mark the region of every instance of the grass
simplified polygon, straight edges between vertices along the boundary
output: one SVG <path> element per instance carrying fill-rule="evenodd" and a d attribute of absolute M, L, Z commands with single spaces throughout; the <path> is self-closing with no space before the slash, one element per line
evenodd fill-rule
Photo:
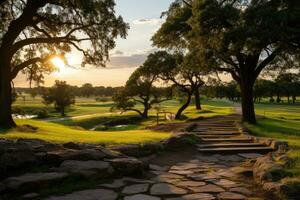
<path fill-rule="evenodd" d="M 30 133 L 21 132 L 16 129 L 5 131 L 0 132 L 0 137 L 14 139 L 18 138 L 35 139 L 39 139 L 57 143 L 75 142 L 80 143 L 103 144 L 103 145 L 116 144 L 140 144 L 142 143 L 158 141 L 169 137 L 171 135 L 168 133 L 156 132 L 149 130 L 140 130 L 118 131 L 119 132 L 111 131 L 95 131 L 79 130 L 75 127 L 70 127 L 53 123 L 37 121 L 33 120 L 17 120 L 18 125 L 28 124 L 39 128 L 38 132 Z"/>
<path fill-rule="evenodd" d="M 96 102 L 95 98 L 78 98 L 77 96 L 75 105 L 70 106 L 72 107 L 67 108 L 66 112 L 67 116 L 71 117 L 85 115 L 93 114 L 98 113 L 104 116 L 108 115 L 108 117 L 111 113 L 110 109 L 113 105 L 113 102 Z M 16 102 L 13 105 L 14 108 L 19 108 L 23 110 L 27 114 L 36 114 L 38 111 L 43 110 L 47 110 L 49 113 L 51 117 L 57 118 L 61 117 L 60 113 L 56 112 L 52 104 L 48 106 L 42 103 L 42 98 L 39 96 L 34 99 L 30 98 L 32 97 L 27 96 L 26 101 L 24 101 L 20 98 L 18 98 Z"/>
<path fill-rule="evenodd" d="M 93 114 L 90 116 L 56 122 L 45 122 L 37 120 L 17 120 L 18 125 L 26 124 L 38 127 L 38 132 L 32 133 L 27 133 L 21 132 L 16 129 L 5 131 L 0 131 L 0 138 L 17 138 L 40 139 L 56 143 L 73 142 L 87 143 L 108 144 L 131 144 L 151 142 L 160 140 L 169 137 L 169 133 L 154 132 L 150 130 L 146 130 L 146 126 L 152 126 L 156 124 L 156 110 L 150 110 L 150 119 L 140 122 L 123 126 L 108 127 L 108 130 L 102 131 L 88 131 L 91 129 L 108 121 L 121 119 L 136 115 L 136 113 L 132 112 L 125 113 L 121 115 L 118 112 L 114 113 L 110 113 L 110 109 L 113 104 L 110 102 L 103 103 L 97 102 L 93 99 L 77 99 L 77 103 L 69 110 L 68 115 L 72 117 Z M 204 118 L 230 114 L 233 113 L 233 105 L 227 102 L 213 101 L 203 101 L 203 110 L 200 111 L 196 110 L 194 105 L 192 105 L 183 113 L 186 117 L 191 118 L 204 117 Z M 32 112 L 36 110 L 45 108 L 50 111 L 55 117 L 59 117 L 59 115 L 55 113 L 53 107 L 46 107 L 41 102 L 40 96 L 33 100 L 28 97 L 25 103 L 19 100 L 13 105 L 19 107 L 26 111 Z M 177 100 L 164 102 L 161 106 L 163 111 L 175 113 L 181 104 Z M 160 115 L 160 123 L 182 123 L 182 121 L 165 121 L 163 115 Z"/>
<path fill-rule="evenodd" d="M 285 174 L 288 178 L 287 177 L 285 181 L 289 182 L 291 180 L 295 181 L 295 176 L 300 184 L 300 106 L 294 105 L 287 105 L 265 104 L 257 104 L 256 107 L 256 113 L 266 116 L 263 118 L 259 118 L 257 125 L 253 125 L 245 124 L 251 131 L 255 135 L 263 137 L 267 137 L 276 139 L 288 142 L 291 149 L 288 153 L 293 160 L 290 164 L 285 170 Z"/>

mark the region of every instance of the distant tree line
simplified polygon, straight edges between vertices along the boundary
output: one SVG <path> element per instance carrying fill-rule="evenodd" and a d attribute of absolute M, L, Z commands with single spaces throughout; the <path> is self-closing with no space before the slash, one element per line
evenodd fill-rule
<path fill-rule="evenodd" d="M 124 87 L 113 87 L 95 86 L 91 85 L 93 84 L 86 83 L 80 87 L 76 86 L 71 86 L 73 95 L 79 97 L 111 97 L 119 90 Z M 15 88 L 15 90 L 17 94 L 24 93 L 30 94 L 32 97 L 33 98 L 34 98 L 38 95 L 43 95 L 45 91 L 49 89 L 51 87 L 46 87 L 38 86 L 40 87 L 26 88 Z"/>
<path fill-rule="evenodd" d="M 258 78 L 256 81 L 253 88 L 253 101 L 256 103 L 261 103 L 265 99 L 271 103 L 281 103 L 284 101 L 283 98 L 287 98 L 287 103 L 295 104 L 297 100 L 297 97 L 300 97 L 300 75 L 297 73 L 280 73 L 274 80 Z M 217 98 L 222 99 L 224 98 L 236 102 L 241 100 L 241 94 L 240 89 L 238 85 L 235 81 L 232 81 L 228 83 L 218 83 L 210 86 L 202 87 L 204 88 L 200 91 L 209 98 Z"/>

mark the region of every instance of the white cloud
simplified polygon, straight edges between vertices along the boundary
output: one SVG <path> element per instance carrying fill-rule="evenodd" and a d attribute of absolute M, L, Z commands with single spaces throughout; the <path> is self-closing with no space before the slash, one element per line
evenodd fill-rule
<path fill-rule="evenodd" d="M 111 55 L 110 60 L 110 61 L 107 66 L 112 69 L 113 67 L 114 69 L 121 68 L 133 68 L 138 67 L 143 64 L 149 54 L 154 52 L 156 50 L 154 49 L 148 49 L 146 50 L 142 50 L 129 53 L 125 53 L 117 55 L 115 54 Z"/>
<path fill-rule="evenodd" d="M 163 20 L 158 18 L 152 18 L 150 19 L 138 19 L 133 21 L 133 24 L 136 25 L 148 25 L 155 26 L 159 25 L 163 23 Z"/>

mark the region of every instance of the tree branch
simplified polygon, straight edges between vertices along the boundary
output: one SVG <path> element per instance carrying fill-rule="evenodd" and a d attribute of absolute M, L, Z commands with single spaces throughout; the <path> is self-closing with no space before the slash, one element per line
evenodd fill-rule
<path fill-rule="evenodd" d="M 236 72 L 232 69 L 220 67 L 218 67 L 217 70 L 223 72 L 227 72 L 231 74 L 233 79 L 234 79 L 239 82 L 240 82 L 240 78 Z"/>
<path fill-rule="evenodd" d="M 12 77 L 11 77 L 12 79 L 16 78 L 16 77 L 20 71 L 33 64 L 38 63 L 42 63 L 46 62 L 50 59 L 54 57 L 54 55 L 51 55 L 44 58 L 38 57 L 37 57 L 30 59 L 18 65 L 17 65 L 13 68 L 11 74 L 12 72 Z"/>
<path fill-rule="evenodd" d="M 279 47 L 276 49 L 265 59 L 257 66 L 254 73 L 255 77 L 258 77 L 262 70 L 271 62 L 275 59 L 277 55 L 281 52 L 282 48 L 280 47 Z"/>

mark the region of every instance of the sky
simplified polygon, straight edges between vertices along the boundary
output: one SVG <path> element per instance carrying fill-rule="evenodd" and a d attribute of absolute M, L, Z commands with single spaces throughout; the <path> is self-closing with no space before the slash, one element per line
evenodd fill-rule
<path fill-rule="evenodd" d="M 124 18 L 124 21 L 130 24 L 130 30 L 128 31 L 128 35 L 126 39 L 116 39 L 116 48 L 111 51 L 110 63 L 108 63 L 106 68 L 80 68 L 80 57 L 75 51 L 66 57 L 69 58 L 69 64 L 72 68 L 69 67 L 60 69 L 60 71 L 45 76 L 45 86 L 49 86 L 53 85 L 55 80 L 65 80 L 68 84 L 81 86 L 85 83 L 91 83 L 95 86 L 123 86 L 133 71 L 144 62 L 148 54 L 153 51 L 154 47 L 152 47 L 150 40 L 152 36 L 159 28 L 163 21 L 160 17 L 162 12 L 167 10 L 173 0 L 116 0 L 116 13 Z M 14 79 L 14 85 L 17 87 L 28 87 L 29 83 L 25 79 L 23 75 L 19 75 L 15 81 Z"/>

